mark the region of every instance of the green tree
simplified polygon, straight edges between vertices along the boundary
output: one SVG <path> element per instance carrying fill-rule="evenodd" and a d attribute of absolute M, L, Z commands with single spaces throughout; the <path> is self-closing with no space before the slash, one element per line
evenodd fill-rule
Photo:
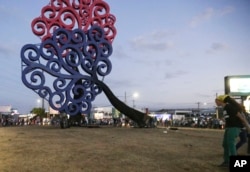
<path fill-rule="evenodd" d="M 31 111 L 31 113 L 35 114 L 41 117 L 41 118 L 46 117 L 45 109 L 43 108 L 33 108 Z"/>

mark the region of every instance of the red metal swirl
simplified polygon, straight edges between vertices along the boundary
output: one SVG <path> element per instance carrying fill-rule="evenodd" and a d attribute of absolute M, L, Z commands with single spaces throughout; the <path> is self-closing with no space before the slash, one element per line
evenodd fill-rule
<path fill-rule="evenodd" d="M 108 4 L 102 0 L 50 0 L 50 4 L 42 8 L 41 12 L 41 16 L 34 19 L 31 24 L 33 33 L 38 36 L 44 41 L 52 36 L 53 31 L 58 28 L 63 28 L 68 30 L 72 30 L 78 28 L 82 29 L 85 33 L 93 25 L 97 25 L 103 28 L 105 32 L 105 37 L 109 42 L 113 41 L 116 35 L 116 29 L 114 26 L 116 19 L 114 15 L 110 14 L 110 9 Z"/>

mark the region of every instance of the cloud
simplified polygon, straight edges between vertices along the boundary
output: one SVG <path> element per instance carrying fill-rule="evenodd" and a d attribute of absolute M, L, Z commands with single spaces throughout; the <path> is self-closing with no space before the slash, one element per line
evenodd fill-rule
<path fill-rule="evenodd" d="M 208 20 L 213 16 L 215 15 L 215 12 L 213 8 L 208 8 L 200 14 L 197 14 L 199 15 L 193 17 L 189 24 L 191 27 L 195 27 L 201 23 Z"/>
<path fill-rule="evenodd" d="M 234 8 L 232 6 L 228 6 L 226 7 L 225 7 L 222 9 L 218 11 L 218 14 L 222 16 L 229 14 L 233 12 L 234 12 Z"/>
<path fill-rule="evenodd" d="M 226 49 L 228 46 L 226 44 L 220 43 L 214 43 L 211 45 L 211 49 L 216 51 Z"/>
<path fill-rule="evenodd" d="M 208 94 L 196 93 L 197 97 L 206 98 L 210 98 L 216 96 L 214 95 Z"/>
<path fill-rule="evenodd" d="M 223 43 L 216 42 L 212 43 L 209 49 L 208 51 L 207 49 L 207 53 L 213 53 L 226 50 L 230 48 L 229 47 L 228 45 L 224 43 Z"/>
<path fill-rule="evenodd" d="M 9 10 L 6 10 L 6 6 L 5 6 L 1 4 L 0 5 L 0 13 L 5 13 Z"/>
<path fill-rule="evenodd" d="M 12 48 L 10 48 L 4 45 L 0 44 L 0 54 L 4 54 L 5 55 L 13 53 L 13 52 Z"/>
<path fill-rule="evenodd" d="M 11 57 L 14 56 L 19 55 L 20 51 L 20 46 L 17 42 L 16 44 L 17 40 L 15 43 L 15 39 L 14 41 L 10 41 L 9 39 L 9 42 L 4 42 L 4 40 L 1 44 L 0 42 L 0 55 L 6 55 Z"/>
<path fill-rule="evenodd" d="M 145 65 L 145 67 L 156 67 L 154 68 L 159 69 L 161 67 L 165 68 L 173 65 L 174 64 L 174 60 L 170 59 L 155 59 L 149 58 L 147 59 L 141 59 L 137 60 L 138 63 L 142 65 Z"/>
<path fill-rule="evenodd" d="M 0 18 L 1 22 L 7 24 L 7 23 L 11 23 L 16 20 L 20 22 L 20 23 L 22 22 L 26 22 L 30 23 L 30 20 L 32 19 L 27 18 L 24 13 L 25 13 L 22 9 L 17 6 L 4 5 L 0 5 Z"/>
<path fill-rule="evenodd" d="M 0 14 L 0 19 L 4 21 L 9 21 L 11 17 L 15 16 L 19 16 L 20 14 L 16 12 L 17 9 L 11 8 L 8 6 L 0 5 L 0 12 L 1 16 Z M 13 11 L 15 11 L 15 12 L 14 14 Z"/>
<path fill-rule="evenodd" d="M 161 31 L 157 31 L 150 33 L 150 34 L 139 36 L 130 41 L 130 43 L 131 47 L 135 50 L 158 51 L 164 51 L 168 49 L 170 49 L 174 47 L 174 43 L 170 40 L 167 40 L 172 33 L 173 35 L 173 32 Z"/>
<path fill-rule="evenodd" d="M 230 6 L 227 6 L 221 9 L 216 10 L 216 9 L 209 7 L 211 8 L 206 8 L 204 11 L 197 15 L 193 17 L 189 23 L 190 28 L 191 27 L 195 27 L 207 21 L 208 21 L 214 17 L 219 16 L 224 16 L 233 12 L 234 10 L 234 8 Z"/>
<path fill-rule="evenodd" d="M 170 79 L 180 77 L 187 74 L 188 72 L 187 71 L 179 70 L 180 71 L 173 72 L 169 72 L 165 74 L 165 79 Z"/>
<path fill-rule="evenodd" d="M 154 40 L 156 40 L 163 39 L 163 40 L 170 37 L 177 34 L 176 33 L 175 31 L 161 30 L 157 30 L 159 31 L 154 31 L 149 34 L 148 36 L 150 37 Z"/>
<path fill-rule="evenodd" d="M 7 21 L 8 17 L 6 16 L 8 16 L 8 12 L 5 7 L 6 6 L 0 5 L 0 19 L 3 23 L 3 21 Z"/>
<path fill-rule="evenodd" d="M 115 46 L 113 49 L 113 55 L 110 57 L 114 57 L 119 59 L 128 58 L 129 56 L 121 45 L 117 45 L 119 46 Z"/>

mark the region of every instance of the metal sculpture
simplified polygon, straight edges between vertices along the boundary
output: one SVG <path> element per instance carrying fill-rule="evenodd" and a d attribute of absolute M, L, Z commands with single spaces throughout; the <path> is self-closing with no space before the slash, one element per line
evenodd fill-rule
<path fill-rule="evenodd" d="M 32 21 L 32 29 L 35 35 L 39 36 L 42 40 L 41 44 L 28 44 L 24 46 L 21 51 L 22 67 L 22 80 L 25 86 L 33 90 L 42 98 L 48 100 L 50 106 L 54 109 L 75 116 L 80 116 L 82 113 L 89 114 L 92 107 L 92 103 L 97 95 L 103 91 L 106 95 L 114 107 L 137 123 L 141 127 L 145 126 L 149 117 L 145 114 L 129 107 L 117 98 L 114 95 L 107 85 L 102 82 L 103 77 L 107 76 L 111 71 L 112 66 L 109 57 L 112 53 L 112 42 L 116 34 L 116 30 L 114 26 L 115 21 L 115 17 L 109 13 L 109 5 L 102 0 L 80 0 L 76 1 L 70 0 L 51 0 L 49 5 L 45 6 L 42 10 L 42 15 Z"/>

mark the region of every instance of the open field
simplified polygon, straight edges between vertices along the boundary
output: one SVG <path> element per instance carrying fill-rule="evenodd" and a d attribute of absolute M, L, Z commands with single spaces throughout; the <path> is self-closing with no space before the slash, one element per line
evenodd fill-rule
<path fill-rule="evenodd" d="M 77 172 L 81 171 L 88 172 L 179 172 L 225 172 L 229 169 L 217 167 L 218 164 L 222 162 L 222 148 L 221 143 L 223 135 L 223 130 L 195 129 L 189 129 L 169 130 L 165 133 L 165 129 L 161 128 L 150 129 L 144 128 L 116 128 L 108 127 L 94 128 L 72 127 L 68 129 L 62 129 L 49 126 L 27 126 L 23 127 L 0 127 L 0 172 L 11 172 L 15 171 L 22 172 L 60 172 L 67 171 Z M 242 154 L 246 153 L 246 145 L 238 152 Z"/>

